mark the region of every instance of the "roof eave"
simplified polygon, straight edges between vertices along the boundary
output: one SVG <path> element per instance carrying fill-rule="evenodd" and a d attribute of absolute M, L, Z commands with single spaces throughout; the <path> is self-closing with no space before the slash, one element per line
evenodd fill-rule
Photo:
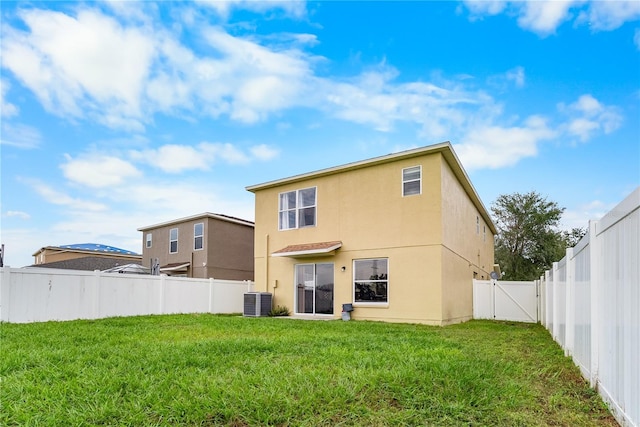
<path fill-rule="evenodd" d="M 168 221 L 152 225 L 137 228 L 137 230 L 142 232 L 154 229 L 182 223 L 191 221 L 199 219 L 210 218 L 232 223 L 253 227 L 255 227 L 254 223 L 250 221 L 209 212 L 203 213 L 181 218 Z"/>
<path fill-rule="evenodd" d="M 437 144 L 408 150 L 368 159 L 306 173 L 258 184 L 245 187 L 247 191 L 253 192 L 290 183 L 293 183 L 311 178 L 315 178 L 376 165 L 413 157 L 420 154 L 425 154 L 439 152 L 447 148 L 451 149 L 451 143 L 448 141 Z"/>

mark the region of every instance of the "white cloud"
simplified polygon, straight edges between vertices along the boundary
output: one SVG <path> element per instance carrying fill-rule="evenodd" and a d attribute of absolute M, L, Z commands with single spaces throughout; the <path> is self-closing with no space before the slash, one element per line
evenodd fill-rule
<path fill-rule="evenodd" d="M 140 151 L 131 151 L 130 154 L 133 160 L 146 163 L 160 169 L 165 172 L 170 173 L 179 173 L 185 170 L 208 170 L 213 160 L 210 150 L 205 150 L 206 146 L 195 147 L 183 145 L 169 144 L 160 147 L 156 149 L 151 149 Z"/>
<path fill-rule="evenodd" d="M 562 23 L 573 20 L 577 25 L 589 25 L 593 31 L 608 31 L 613 30 L 621 26 L 626 22 L 637 20 L 640 16 L 640 3 L 636 0 L 617 0 L 613 1 L 591 0 L 557 0 L 551 1 L 533 0 L 499 1 L 465 0 L 464 4 L 469 11 L 471 20 L 476 20 L 486 16 L 491 16 L 503 13 L 517 17 L 518 24 L 521 28 L 532 31 L 543 36 L 554 33 Z"/>
<path fill-rule="evenodd" d="M 247 10 L 259 13 L 264 13 L 270 10 L 281 10 L 288 16 L 294 18 L 303 18 L 306 14 L 306 2 L 302 0 L 272 0 L 266 1 L 244 0 L 197 0 L 197 3 L 211 8 L 215 10 L 220 17 L 227 18 L 234 9 L 240 9 Z"/>
<path fill-rule="evenodd" d="M 541 142 L 549 140 L 557 136 L 557 132 L 550 128 L 544 118 L 537 116 L 532 116 L 525 121 L 524 126 L 503 127 L 499 126 L 488 126 L 471 129 L 467 135 L 462 138 L 461 143 L 455 146 L 456 151 L 459 156 L 464 167 L 468 170 L 487 168 L 491 169 L 512 166 L 523 158 L 537 156 L 538 146 Z"/>
<path fill-rule="evenodd" d="M 640 3 L 636 0 L 617 0 L 613 1 L 590 1 L 588 10 L 581 12 L 577 22 L 590 25 L 593 30 L 610 31 L 618 28 L 626 22 L 636 20 L 640 18 Z"/>
<path fill-rule="evenodd" d="M 70 156 L 66 155 L 67 162 L 60 166 L 65 177 L 69 180 L 75 183 L 94 188 L 105 188 L 123 184 L 129 180 L 140 176 L 141 174 L 132 164 L 119 158 L 100 154 L 89 155 L 74 159 Z"/>
<path fill-rule="evenodd" d="M 18 218 L 23 220 L 27 220 L 31 218 L 31 217 L 28 213 L 20 211 L 7 211 L 5 215 L 6 217 L 13 218 Z"/>
<path fill-rule="evenodd" d="M 519 66 L 506 72 L 506 79 L 510 81 L 513 81 L 516 86 L 520 87 L 524 86 L 525 80 L 525 75 L 524 68 L 520 66 Z"/>
<path fill-rule="evenodd" d="M 108 209 L 106 205 L 98 202 L 88 201 L 72 197 L 65 193 L 57 190 L 39 181 L 31 180 L 26 182 L 42 197 L 48 202 L 55 205 L 64 206 L 74 210 L 93 212 L 103 211 Z"/>
<path fill-rule="evenodd" d="M 246 165 L 255 160 L 265 161 L 273 159 L 277 155 L 278 151 L 266 145 L 251 146 L 248 153 L 229 143 L 218 143 L 202 142 L 194 146 L 173 144 L 164 145 L 156 149 L 141 150 L 137 151 L 133 150 L 129 152 L 132 160 L 148 164 L 167 173 L 179 173 L 189 170 L 210 170 L 215 163 L 220 162 L 233 165 Z"/>
<path fill-rule="evenodd" d="M 494 100 L 479 91 L 469 91 L 464 87 L 451 82 L 443 82 L 442 86 L 424 82 L 398 83 L 394 81 L 398 74 L 392 67 L 381 66 L 376 70 L 368 71 L 347 82 L 340 83 L 318 79 L 315 85 L 316 91 L 316 103 L 329 114 L 341 119 L 357 123 L 371 125 L 378 131 L 387 132 L 392 130 L 397 122 L 414 123 L 421 127 L 421 133 L 436 139 L 450 136 L 451 130 L 464 126 L 470 119 L 484 114 L 493 108 Z"/>
<path fill-rule="evenodd" d="M 258 160 L 263 161 L 267 161 L 271 160 L 275 158 L 279 155 L 279 151 L 276 149 L 269 146 L 265 144 L 261 144 L 256 146 L 251 147 L 250 150 L 251 154 Z"/>
<path fill-rule="evenodd" d="M 204 151 L 210 154 L 211 158 L 214 159 L 219 158 L 229 164 L 237 165 L 250 163 L 251 159 L 247 155 L 230 143 L 201 143 L 200 145 L 204 147 Z"/>
<path fill-rule="evenodd" d="M 582 142 L 588 141 L 598 132 L 609 134 L 616 130 L 621 126 L 623 119 L 617 108 L 613 106 L 607 106 L 602 104 L 590 94 L 586 94 L 579 97 L 577 101 L 567 106 L 563 104 L 558 105 L 558 110 L 568 116 L 568 121 L 562 126 L 567 133 L 571 136 L 576 137 Z"/>
<path fill-rule="evenodd" d="M 529 1 L 523 2 L 523 9 L 517 23 L 523 28 L 530 30 L 539 34 L 546 34 L 553 33 L 558 26 L 569 18 L 569 9 L 577 2 L 573 0 L 556 0 L 552 1 Z"/>
<path fill-rule="evenodd" d="M 1 131 L 0 144 L 25 149 L 33 149 L 40 146 L 42 138 L 40 132 L 35 128 L 21 124 L 13 124 L 5 120 L 1 124 L 2 133 Z"/>
<path fill-rule="evenodd" d="M 132 125 L 136 126 L 142 115 L 140 95 L 154 54 L 154 45 L 152 34 L 148 35 L 138 28 L 125 28 L 113 19 L 95 11 L 83 9 L 74 17 L 58 12 L 29 9 L 19 13 L 30 32 L 25 32 L 10 28 L 3 33 L 3 67 L 8 68 L 26 86 L 33 91 L 46 109 L 50 112 L 64 116 L 85 117 L 85 112 L 96 115 L 107 126 Z"/>
<path fill-rule="evenodd" d="M 561 228 L 569 230 L 573 228 L 583 228 L 588 227 L 589 220 L 599 220 L 611 210 L 615 207 L 615 203 L 607 204 L 599 200 L 593 200 L 592 202 L 585 203 L 573 208 L 566 209 L 562 215 L 561 224 Z"/>
<path fill-rule="evenodd" d="M 0 113 L 1 117 L 6 118 L 12 117 L 18 115 L 19 111 L 18 107 L 6 101 L 6 94 L 9 90 L 10 86 L 9 82 L 5 79 L 0 79 Z"/>
<path fill-rule="evenodd" d="M 524 68 L 521 66 L 517 66 L 501 74 L 494 75 L 489 77 L 487 81 L 490 86 L 495 87 L 502 91 L 511 90 L 515 86 L 516 88 L 520 88 L 524 87 L 526 78 Z"/>
<path fill-rule="evenodd" d="M 483 15 L 496 15 L 503 12 L 507 5 L 508 1 L 498 0 L 464 0 L 463 2 L 467 8 L 472 12 L 472 18 L 477 18 Z"/>

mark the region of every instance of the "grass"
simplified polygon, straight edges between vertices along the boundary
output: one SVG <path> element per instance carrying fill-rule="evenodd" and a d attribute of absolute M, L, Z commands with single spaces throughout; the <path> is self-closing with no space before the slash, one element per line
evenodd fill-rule
<path fill-rule="evenodd" d="M 0 426 L 74 426 L 97 425 L 139 426 L 277 426 L 407 426 L 617 426 L 597 394 L 582 379 L 577 369 L 540 325 L 481 321 L 446 327 L 354 321 L 308 321 L 272 318 L 244 318 L 239 316 L 179 315 L 117 318 L 103 320 L 0 325 Z"/>

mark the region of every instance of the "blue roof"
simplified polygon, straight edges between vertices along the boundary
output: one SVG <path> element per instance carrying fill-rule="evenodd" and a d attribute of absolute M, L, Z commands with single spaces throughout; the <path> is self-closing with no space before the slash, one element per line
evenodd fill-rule
<path fill-rule="evenodd" d="M 106 245 L 93 243 L 84 243 L 80 244 L 75 244 L 58 246 L 61 248 L 79 250 L 91 251 L 105 253 L 115 253 L 127 255 L 140 255 L 140 254 L 130 251 Z"/>

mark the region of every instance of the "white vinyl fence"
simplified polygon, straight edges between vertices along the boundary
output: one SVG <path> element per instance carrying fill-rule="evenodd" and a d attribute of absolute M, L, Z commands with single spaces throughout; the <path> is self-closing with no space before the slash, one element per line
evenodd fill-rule
<path fill-rule="evenodd" d="M 600 394 L 610 407 L 611 411 L 622 426 L 640 426 L 640 187 L 599 221 L 590 221 L 588 233 L 575 247 L 567 250 L 566 256 L 541 278 L 539 282 L 541 297 L 540 304 L 541 322 L 579 367 L 583 375 Z"/>
<path fill-rule="evenodd" d="M 129 274 L 92 272 L 55 269 L 1 267 L 0 272 L 0 321 L 18 323 L 83 319 L 96 319 L 109 317 L 177 313 L 243 313 L 243 294 L 254 289 L 251 281 L 237 281 Z"/>

